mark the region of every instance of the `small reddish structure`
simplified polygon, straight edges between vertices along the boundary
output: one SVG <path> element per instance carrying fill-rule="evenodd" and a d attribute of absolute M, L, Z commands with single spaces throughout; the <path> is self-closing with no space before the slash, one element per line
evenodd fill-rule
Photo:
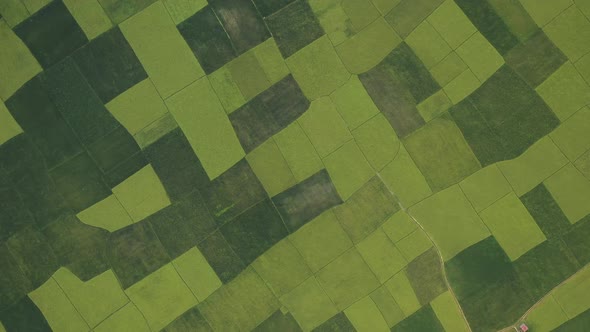
<path fill-rule="evenodd" d="M 523 323 L 519 326 L 519 328 L 521 332 L 525 332 L 529 331 L 529 329 L 527 325 Z"/>

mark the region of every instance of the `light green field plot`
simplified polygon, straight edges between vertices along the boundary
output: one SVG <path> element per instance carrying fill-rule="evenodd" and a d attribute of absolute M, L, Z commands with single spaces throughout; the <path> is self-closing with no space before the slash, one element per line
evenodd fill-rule
<path fill-rule="evenodd" d="M 308 99 L 314 100 L 322 96 L 327 96 L 343 84 L 349 79 L 350 75 L 344 66 L 335 51 L 327 36 L 318 39 L 286 59 L 286 62 L 295 79 Z"/>
<path fill-rule="evenodd" d="M 20 133 L 22 133 L 22 129 L 14 119 L 2 101 L 0 99 L 0 144 L 2 144 Z"/>
<path fill-rule="evenodd" d="M 139 146 L 142 149 L 150 145 L 155 142 L 159 139 L 178 127 L 177 123 L 173 116 L 168 112 L 165 115 L 150 124 L 136 134 L 134 138 Z"/>
<path fill-rule="evenodd" d="M 474 33 L 477 31 L 471 22 L 453 0 L 445 0 L 427 19 L 427 20 L 449 45 L 452 49 L 456 49 Z"/>
<path fill-rule="evenodd" d="M 309 4 L 320 23 L 320 24 L 328 36 L 333 45 L 338 45 L 347 39 L 354 33 L 350 19 L 341 5 L 341 1 L 335 0 L 326 1 L 322 0 L 310 0 Z"/>
<path fill-rule="evenodd" d="M 380 283 L 383 283 L 406 266 L 407 262 L 400 252 L 382 229 L 378 229 L 356 245 L 358 251 L 369 266 L 376 276 Z"/>
<path fill-rule="evenodd" d="M 352 75 L 346 83 L 333 92 L 330 96 L 338 111 L 350 130 L 354 129 L 379 113 L 379 111 L 356 75 Z"/>
<path fill-rule="evenodd" d="M 120 309 L 97 326 L 93 331 L 100 332 L 116 332 L 137 331 L 139 332 L 150 331 L 150 329 L 142 314 L 133 303 L 128 303 L 127 305 Z"/>
<path fill-rule="evenodd" d="M 233 78 L 228 66 L 224 66 L 207 76 L 225 111 L 228 114 L 234 111 L 247 102 Z"/>
<path fill-rule="evenodd" d="M 182 279 L 194 295 L 198 301 L 202 302 L 216 290 L 222 286 L 222 282 L 211 267 L 201 252 L 195 246 L 171 262 Z"/>
<path fill-rule="evenodd" d="M 277 297 L 279 297 L 289 292 L 312 275 L 311 271 L 300 254 L 290 241 L 289 239 L 284 239 L 275 245 L 256 260 L 252 265 L 254 269 L 262 278 Z"/>
<path fill-rule="evenodd" d="M 121 24 L 120 28 L 162 97 L 167 98 L 200 77 L 204 75 L 204 72 L 185 41 L 180 34 L 162 2 L 157 2 Z"/>
<path fill-rule="evenodd" d="M 320 158 L 313 145 L 297 121 L 295 122 L 274 136 L 274 140 L 290 168 L 297 182 L 304 180 L 324 167 Z"/>
<path fill-rule="evenodd" d="M 402 320 L 405 316 L 403 312 L 392 296 L 387 287 L 383 285 L 373 292 L 370 296 L 380 310 L 382 315 L 386 322 L 389 327 L 393 326 Z"/>
<path fill-rule="evenodd" d="M 132 87 L 108 103 L 106 107 L 121 124 L 128 130 L 130 134 L 134 135 L 152 123 L 165 115 L 168 111 L 163 101 L 152 83 L 150 79 L 146 79 Z"/>
<path fill-rule="evenodd" d="M 319 270 L 335 258 L 353 246 L 352 242 L 340 225 L 333 211 L 328 210 L 305 225 L 289 237 L 290 240 L 301 254 L 308 265 L 313 272 L 317 272 Z"/>
<path fill-rule="evenodd" d="M 495 163 L 482 169 L 461 181 L 459 184 L 461 188 L 477 212 L 479 212 L 489 206 L 494 202 L 507 194 L 511 191 L 510 185 Z"/>
<path fill-rule="evenodd" d="M 270 87 L 271 83 L 264 72 L 259 61 L 253 53 L 249 52 L 237 58 L 228 64 L 228 67 L 234 82 L 235 82 L 245 99 L 248 100 Z"/>
<path fill-rule="evenodd" d="M 466 69 L 451 81 L 444 87 L 444 91 L 452 102 L 456 104 L 463 100 L 478 88 L 481 84 L 480 80 L 477 78 L 471 69 Z"/>
<path fill-rule="evenodd" d="M 413 206 L 409 211 L 432 237 L 437 246 L 440 250 L 445 261 L 449 260 L 464 249 L 482 240 L 490 235 L 488 230 L 457 184 L 436 194 Z"/>
<path fill-rule="evenodd" d="M 44 284 L 29 294 L 29 296 L 43 314 L 49 325 L 54 331 L 89 331 L 89 326 L 69 300 L 64 292 L 53 278 L 49 278 Z"/>
<path fill-rule="evenodd" d="M 560 286 L 553 292 L 553 296 L 570 319 L 590 308 L 590 267 L 586 267 L 573 277 Z"/>
<path fill-rule="evenodd" d="M 2 79 L 0 82 L 0 99 L 6 100 L 11 96 L 22 86 L 42 70 L 40 65 L 30 51 L 22 41 L 10 28 L 4 21 L 0 21 L 0 42 L 3 46 L 3 52 L 0 53 L 0 75 Z"/>
<path fill-rule="evenodd" d="M 550 331 L 557 327 L 568 320 L 568 318 L 560 306 L 551 293 L 541 301 L 526 317 L 526 324 L 535 331 Z"/>
<path fill-rule="evenodd" d="M 556 46 L 560 48 L 570 61 L 575 62 L 590 51 L 590 44 L 587 43 L 590 37 L 590 23 L 587 18 L 575 4 L 566 9 L 553 20 L 544 27 L 543 30 Z M 532 0 L 527 1 L 534 3 Z M 562 2 L 567 0 L 556 1 Z M 572 33 L 573 30 L 577 33 Z"/>
<path fill-rule="evenodd" d="M 336 107 L 329 97 L 324 97 L 312 102 L 310 108 L 297 120 L 311 141 L 317 152 L 323 158 L 334 151 L 352 138 L 352 136 L 346 124 L 336 109 Z"/>
<path fill-rule="evenodd" d="M 159 330 L 163 328 L 188 309 L 197 304 L 197 300 L 177 272 L 172 264 L 166 265 L 130 287 L 125 291 L 131 300 L 142 313 L 152 330 Z"/>
<path fill-rule="evenodd" d="M 563 65 L 536 89 L 539 94 L 551 108 L 558 118 L 563 122 L 572 115 L 590 102 L 590 87 L 573 65 L 569 62 L 567 62 Z"/>
<path fill-rule="evenodd" d="M 353 139 L 323 159 L 324 163 L 337 191 L 343 200 L 347 200 L 352 194 L 363 186 L 374 174 L 374 171 Z"/>
<path fill-rule="evenodd" d="M 499 168 L 506 178 L 517 195 L 520 196 L 526 193 L 562 167 L 567 163 L 567 159 L 549 137 L 545 137 L 534 144 L 517 158 L 508 161 L 504 161 L 497 164 Z"/>
<path fill-rule="evenodd" d="M 270 81 L 272 85 L 277 82 L 288 74 L 289 74 L 289 70 L 278 48 L 274 38 L 271 38 L 252 49 L 253 54 L 254 53 L 267 77 Z"/>
<path fill-rule="evenodd" d="M 385 220 L 399 209 L 399 207 L 395 199 L 383 183 L 378 177 L 373 177 L 349 198 L 344 204 L 337 206 L 334 210 L 339 222 L 344 230 L 355 244 L 363 239 L 379 227 Z"/>
<path fill-rule="evenodd" d="M 104 32 L 108 30 L 112 27 L 112 23 L 97 0 L 65 0 L 64 3 L 89 40 L 93 39 Z"/>
<path fill-rule="evenodd" d="M 473 35 L 457 48 L 456 52 L 473 72 L 478 79 L 482 82 L 486 80 L 499 68 L 503 65 L 504 61 L 502 57 L 492 45 L 485 38 L 481 33 L 478 32 Z"/>
<path fill-rule="evenodd" d="M 584 79 L 588 82 L 590 81 L 590 53 L 588 53 L 577 61 L 574 64 L 576 68 L 580 73 Z M 590 5 L 589 8 L 590 10 Z"/>
<path fill-rule="evenodd" d="M 590 179 L 590 150 L 589 150 L 577 159 L 574 164 L 579 171 L 588 179 Z"/>
<path fill-rule="evenodd" d="M 0 8 L 0 13 L 2 14 L 3 18 L 8 24 L 10 27 L 14 27 L 31 15 L 23 3 L 19 0 L 5 0 Z"/>
<path fill-rule="evenodd" d="M 458 332 L 463 331 L 469 331 L 470 329 L 466 324 L 461 312 L 450 291 L 447 291 L 437 297 L 430 303 L 437 317 L 446 331 L 454 331 Z"/>
<path fill-rule="evenodd" d="M 395 132 L 383 114 L 379 113 L 356 129 L 351 132 L 357 144 L 368 161 L 375 171 L 379 171 L 394 159 L 399 150 L 400 142 Z"/>
<path fill-rule="evenodd" d="M 407 150 L 423 174 L 433 191 L 437 191 L 443 189 L 460 181 L 460 180 L 478 170 L 481 166 L 465 140 L 461 132 L 454 122 L 449 117 L 442 117 L 431 121 L 420 129 L 413 133 L 404 140 L 404 144 Z"/>
<path fill-rule="evenodd" d="M 481 217 L 512 262 L 537 245 L 546 240 L 545 236 L 519 199 L 514 193 L 510 193 L 487 208 L 480 213 Z"/>
<path fill-rule="evenodd" d="M 76 216 L 83 222 L 89 225 L 102 228 L 112 232 L 134 223 L 129 214 L 121 204 L 115 195 L 111 195 L 101 201 L 100 201 L 81 212 Z"/>
<path fill-rule="evenodd" d="M 251 330 L 263 321 L 279 308 L 280 303 L 252 268 L 247 268 L 233 280 L 215 292 L 199 305 L 199 310 L 214 330 L 229 331 L 242 329 Z"/>
<path fill-rule="evenodd" d="M 588 203 L 590 199 L 590 180 L 584 177 L 572 164 L 568 164 L 546 180 L 544 183 L 551 194 L 571 223 L 575 223 L 590 213 L 590 204 Z"/>
<path fill-rule="evenodd" d="M 311 277 L 280 299 L 281 301 L 305 331 L 309 331 L 316 327 L 334 315 L 338 313 L 338 310 L 325 292 L 323 291 L 315 277 Z"/>
<path fill-rule="evenodd" d="M 21 0 L 29 12 L 32 14 L 36 13 L 38 11 L 52 1 L 48 0 Z"/>
<path fill-rule="evenodd" d="M 199 158 L 210 179 L 214 179 L 228 169 L 243 157 L 245 153 L 239 142 L 235 132 L 208 80 L 204 78 L 195 82 L 170 98 L 166 100 L 166 104 L 186 136 L 193 149 Z"/>
<path fill-rule="evenodd" d="M 432 247 L 432 242 L 421 228 L 418 228 L 408 235 L 396 243 L 396 246 L 400 251 L 405 258 L 409 262 Z"/>
<path fill-rule="evenodd" d="M 127 304 L 129 300 L 121 288 L 112 270 L 109 270 L 99 275 L 88 281 L 83 282 L 66 268 L 61 268 L 53 274 L 56 281 L 76 309 L 92 329 L 105 319 Z"/>
<path fill-rule="evenodd" d="M 439 90 L 439 91 L 428 98 L 418 105 L 417 108 L 420 114 L 425 121 L 429 121 L 442 114 L 452 106 L 452 102 L 443 90 Z"/>
<path fill-rule="evenodd" d="M 170 201 L 163 186 L 151 165 L 148 165 L 137 172 L 117 186 L 113 188 L 113 193 L 132 219 L 136 222 L 141 220 L 169 205 Z M 116 203 L 108 203 L 113 205 Z"/>
<path fill-rule="evenodd" d="M 435 66 L 429 69 L 429 70 L 433 77 L 440 85 L 444 87 L 450 82 L 457 77 L 466 70 L 469 69 L 465 63 L 457 53 L 453 51 L 449 54 Z M 476 79 L 478 82 L 480 81 Z"/>
<path fill-rule="evenodd" d="M 399 4 L 400 0 L 371 0 L 372 2 L 382 15 L 385 15 L 397 5 Z"/>
<path fill-rule="evenodd" d="M 343 0 L 341 3 L 342 8 L 349 18 L 353 26 L 357 30 L 361 30 L 372 22 L 380 16 L 380 13 L 370 0 Z"/>
<path fill-rule="evenodd" d="M 336 51 L 348 71 L 355 74 L 359 74 L 367 71 L 375 66 L 385 58 L 402 40 L 397 34 L 386 22 L 383 18 L 379 18 L 349 39 L 336 46 Z"/>
<path fill-rule="evenodd" d="M 543 27 L 561 13 L 567 8 L 573 4 L 573 0 L 557 0 L 545 3 L 539 3 L 533 0 L 520 0 L 521 4 L 523 5 L 535 22 L 539 27 Z"/>
<path fill-rule="evenodd" d="M 414 231 L 418 226 L 416 222 L 404 211 L 399 211 L 393 215 L 382 225 L 382 229 L 393 242 L 397 242 L 405 237 Z"/>
<path fill-rule="evenodd" d="M 402 271 L 398 273 L 385 283 L 386 288 L 387 288 L 397 304 L 398 304 L 402 311 L 405 316 L 409 316 L 421 307 L 421 306 L 412 287 L 410 282 L 407 277 L 405 271 Z"/>
<path fill-rule="evenodd" d="M 380 286 L 379 282 L 375 276 L 356 249 L 352 248 L 334 260 L 317 273 L 316 277 L 323 288 L 339 310 L 343 310 Z"/>
<path fill-rule="evenodd" d="M 451 49 L 447 43 L 429 22 L 425 20 L 409 34 L 405 41 L 413 50 L 416 55 L 417 55 L 427 68 L 431 68 L 444 59 L 451 51 Z"/>
<path fill-rule="evenodd" d="M 248 154 L 246 158 L 252 169 L 269 195 L 273 196 L 296 184 L 297 182 L 287 162 L 273 139 L 269 139 L 264 143 Z"/>
<path fill-rule="evenodd" d="M 347 317 L 351 322 L 357 331 L 364 331 L 387 332 L 389 331 L 389 326 L 373 300 L 368 296 L 367 296 L 353 304 L 344 311 Z"/>
<path fill-rule="evenodd" d="M 191 16 L 198 11 L 207 5 L 207 0 L 162 0 L 171 16 L 175 24 L 179 24 L 180 23 Z"/>
<path fill-rule="evenodd" d="M 391 191 L 393 191 L 402 204 L 406 207 L 411 206 L 417 202 L 432 194 L 431 188 L 403 145 L 400 145 L 399 151 L 394 160 L 383 168 L 379 173 L 382 179 Z"/>

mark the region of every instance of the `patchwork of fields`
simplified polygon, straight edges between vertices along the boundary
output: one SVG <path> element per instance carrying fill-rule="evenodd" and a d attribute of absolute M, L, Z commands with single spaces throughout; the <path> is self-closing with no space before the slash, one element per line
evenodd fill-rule
<path fill-rule="evenodd" d="M 0 331 L 369 331 L 417 332 L 512 331 L 523 322 L 533 331 L 590 331 L 590 0 L 0 0 Z"/>

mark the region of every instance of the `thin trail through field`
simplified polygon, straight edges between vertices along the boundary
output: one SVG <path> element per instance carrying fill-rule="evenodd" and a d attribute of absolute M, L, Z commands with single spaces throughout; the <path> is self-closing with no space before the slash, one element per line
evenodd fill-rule
<path fill-rule="evenodd" d="M 459 310 L 467 328 L 469 332 L 472 332 L 472 330 L 460 304 L 449 282 L 446 274 L 446 270 L 444 264 L 444 260 L 441 252 L 435 242 L 425 229 L 415 217 L 409 213 L 409 211 L 403 205 L 394 192 L 386 185 L 388 190 L 394 197 L 398 202 L 398 204 L 403 212 L 404 212 L 419 226 L 429 239 L 432 243 L 439 257 L 439 260 L 441 265 L 441 269 L 444 281 L 455 303 Z M 381 176 L 377 171 L 377 175 L 384 184 L 385 182 L 381 177 Z"/>

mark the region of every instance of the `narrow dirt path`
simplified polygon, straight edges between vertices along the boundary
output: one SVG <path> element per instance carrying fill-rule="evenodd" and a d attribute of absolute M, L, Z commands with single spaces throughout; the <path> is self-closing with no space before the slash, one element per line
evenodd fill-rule
<path fill-rule="evenodd" d="M 388 190 L 395 198 L 398 202 L 398 204 L 403 212 L 404 212 L 419 226 L 429 239 L 432 243 L 439 257 L 439 260 L 441 265 L 441 269 L 444 281 L 455 303 L 458 308 L 465 323 L 467 327 L 469 332 L 472 332 L 472 330 L 460 304 L 449 282 L 446 274 L 446 270 L 444 264 L 444 260 L 441 252 L 436 243 L 425 229 L 415 217 L 409 213 L 409 211 L 404 207 L 395 193 L 390 188 L 386 186 Z M 378 172 L 377 175 L 384 184 L 385 182 L 381 177 L 381 176 Z"/>

